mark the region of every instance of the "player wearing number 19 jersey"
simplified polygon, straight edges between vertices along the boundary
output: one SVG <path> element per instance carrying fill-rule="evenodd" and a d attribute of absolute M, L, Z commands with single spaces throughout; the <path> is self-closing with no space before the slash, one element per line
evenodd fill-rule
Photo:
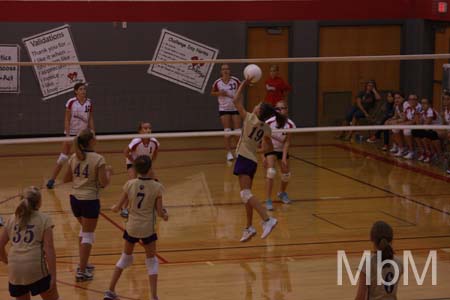
<path fill-rule="evenodd" d="M 270 126 L 264 122 L 277 112 L 268 104 L 263 103 L 256 105 L 252 113 L 246 111 L 242 103 L 242 94 L 245 86 L 249 84 L 250 79 L 246 79 L 239 88 L 237 93 L 234 99 L 234 103 L 241 116 L 244 121 L 242 132 L 236 151 L 237 157 L 234 170 L 234 174 L 238 176 L 241 190 L 240 193 L 241 199 L 246 207 L 247 221 L 247 225 L 240 240 L 242 242 L 248 241 L 256 234 L 256 230 L 252 224 L 253 209 L 257 211 L 263 221 L 263 230 L 262 239 L 266 238 L 277 224 L 277 220 L 268 216 L 267 212 L 256 197 L 252 193 L 251 189 L 257 166 L 257 152 L 258 146 L 262 143 L 267 153 L 273 151 L 273 145 L 271 139 L 271 131 Z"/>

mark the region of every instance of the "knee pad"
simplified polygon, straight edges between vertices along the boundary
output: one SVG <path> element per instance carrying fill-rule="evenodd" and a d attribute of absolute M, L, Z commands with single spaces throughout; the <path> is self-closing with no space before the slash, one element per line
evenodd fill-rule
<path fill-rule="evenodd" d="M 60 154 L 57 160 L 57 164 L 63 165 L 67 160 L 68 162 L 69 157 L 65 154 L 64 153 L 60 153 Z"/>
<path fill-rule="evenodd" d="M 123 252 L 120 258 L 116 264 L 116 268 L 117 267 L 121 269 L 125 269 L 133 264 L 133 255 L 128 255 L 124 253 Z"/>
<path fill-rule="evenodd" d="M 275 178 L 276 173 L 276 169 L 274 168 L 268 168 L 266 172 L 266 178 L 271 179 Z"/>
<path fill-rule="evenodd" d="M 246 204 L 253 196 L 253 195 L 250 189 L 243 189 L 245 190 L 241 190 L 240 193 L 241 198 L 242 202 Z"/>
<path fill-rule="evenodd" d="M 152 257 L 154 258 L 146 258 L 146 260 L 145 260 L 148 273 L 148 275 L 156 275 L 158 274 L 159 262 L 156 256 Z"/>
<path fill-rule="evenodd" d="M 411 129 L 403 129 L 403 134 L 406 136 L 411 136 Z"/>
<path fill-rule="evenodd" d="M 94 232 L 83 232 L 81 233 L 82 241 L 81 239 L 81 244 L 93 244 L 95 240 L 95 236 Z"/>
<path fill-rule="evenodd" d="M 289 182 L 291 175 L 291 173 L 289 172 L 287 173 L 282 173 L 281 176 L 281 181 L 284 182 Z"/>

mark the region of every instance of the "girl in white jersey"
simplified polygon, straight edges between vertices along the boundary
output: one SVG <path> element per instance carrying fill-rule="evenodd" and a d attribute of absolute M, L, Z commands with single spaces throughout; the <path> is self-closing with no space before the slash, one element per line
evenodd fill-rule
<path fill-rule="evenodd" d="M 281 171 L 281 190 L 277 195 L 278 197 L 283 203 L 288 204 L 291 202 L 286 191 L 290 176 L 289 164 L 288 162 L 289 156 L 288 152 L 291 141 L 291 133 L 272 133 L 272 141 L 274 149 L 273 153 L 266 153 L 264 158 L 266 170 L 266 208 L 269 210 L 273 210 L 272 195 L 273 183 L 276 173 L 275 164 L 278 160 Z M 288 129 L 296 127 L 292 120 L 288 119 L 288 107 L 286 101 L 280 101 L 275 105 L 275 109 L 283 118 L 272 117 L 265 122 L 273 129 Z M 275 155 L 268 155 L 273 154 Z"/>
<path fill-rule="evenodd" d="M 393 231 L 390 225 L 382 221 L 378 221 L 373 224 L 370 234 L 370 238 L 376 252 L 371 256 L 369 266 L 365 262 L 361 270 L 360 276 L 358 280 L 358 285 L 357 294 L 354 300 L 397 300 L 397 293 L 398 283 L 403 272 L 402 260 L 394 256 L 394 251 L 391 244 L 393 239 Z M 382 266 L 381 275 L 384 281 L 394 283 L 391 285 L 385 285 L 377 283 L 378 278 L 377 274 L 378 270 L 377 255 L 381 256 Z M 397 264 L 399 270 L 396 270 L 392 264 L 384 260 L 391 260 Z M 396 282 L 392 282 L 394 278 L 395 275 L 398 275 Z M 399 274 L 395 274 L 395 272 L 399 272 Z"/>
<path fill-rule="evenodd" d="M 145 155 L 149 156 L 152 160 L 153 163 L 156 159 L 158 154 L 159 144 L 156 138 L 134 138 L 123 152 L 126 158 L 126 165 L 129 179 L 133 179 L 137 177 L 136 171 L 133 166 L 133 163 L 136 158 L 141 155 Z M 151 134 L 152 125 L 148 122 L 140 122 L 138 130 L 138 134 Z M 127 218 L 128 216 L 128 212 L 127 208 L 123 208 L 120 213 L 122 217 Z"/>
<path fill-rule="evenodd" d="M 100 211 L 100 203 L 99 196 L 100 188 L 105 187 L 109 184 L 111 175 L 111 168 L 107 166 L 104 157 L 94 152 L 94 148 L 96 143 L 94 132 L 89 129 L 84 129 L 74 140 L 75 152 L 69 160 L 69 166 L 64 178 L 64 182 L 72 182 L 72 191 L 70 195 L 70 201 L 72 212 L 77 219 L 81 226 L 79 245 L 79 254 L 80 258 L 79 267 L 76 274 L 76 281 L 85 281 L 94 279 L 88 263 L 91 250 L 95 237 L 94 233 L 97 225 L 98 218 Z"/>
<path fill-rule="evenodd" d="M 241 119 L 237 110 L 233 102 L 233 99 L 240 84 L 239 79 L 230 75 L 230 68 L 228 64 L 221 64 L 221 77 L 215 81 L 212 88 L 211 95 L 218 97 L 219 111 L 219 116 L 225 132 L 231 132 L 232 130 L 241 128 Z M 225 135 L 224 138 L 227 153 L 226 157 L 228 161 L 235 159 L 231 151 L 231 143 L 232 135 Z"/>
<path fill-rule="evenodd" d="M 422 161 L 426 163 L 430 162 L 433 157 L 440 157 L 441 153 L 441 146 L 438 134 L 435 130 L 412 130 L 412 134 L 418 146 L 421 147 L 422 151 L 418 158 L 418 161 Z M 418 114 L 416 114 L 416 124 L 421 125 L 434 125 L 441 124 L 440 116 L 432 107 L 430 101 L 426 98 L 421 99 L 422 111 Z"/>
<path fill-rule="evenodd" d="M 44 300 L 55 300 L 59 299 L 56 283 L 56 259 L 53 241 L 53 223 L 50 217 L 43 213 L 39 212 L 42 202 L 41 195 L 39 189 L 35 187 L 30 187 L 23 192 L 22 200 L 16 209 L 15 214 L 10 217 L 6 224 L 5 230 L 0 234 L 0 260 L 8 265 L 9 292 L 11 296 L 18 300 L 30 300 L 30 295 L 34 296 L 39 294 Z M 8 241 L 11 241 L 11 246 L 7 255 L 5 248 Z"/>
<path fill-rule="evenodd" d="M 94 125 L 93 112 L 91 100 L 86 97 L 86 87 L 85 83 L 78 83 L 74 85 L 74 90 L 75 96 L 67 101 L 66 105 L 64 127 L 64 134 L 67 136 L 77 136 L 83 129 L 88 128 L 94 131 Z M 51 177 L 47 183 L 47 188 L 50 189 L 54 188 L 55 181 L 63 166 L 68 159 L 71 150 L 72 142 L 68 141 L 63 143 L 63 148 L 58 159 L 57 160 Z"/>
<path fill-rule="evenodd" d="M 146 255 L 145 261 L 149 278 L 152 300 L 157 300 L 157 285 L 158 267 L 159 263 L 156 254 L 156 243 L 157 237 L 155 225 L 157 215 L 167 221 L 168 217 L 167 211 L 163 207 L 162 198 L 163 186 L 153 178 L 151 176 L 151 171 L 152 161 L 148 155 L 143 155 L 137 157 L 134 161 L 134 167 L 139 177 L 128 181 L 123 188 L 123 193 L 120 202 L 113 206 L 112 210 L 116 212 L 122 207 L 129 205 L 130 209 L 129 217 L 123 237 L 125 241 L 122 255 L 118 261 L 110 283 L 109 290 L 105 292 L 104 300 L 113 300 L 118 299 L 115 289 L 117 283 L 124 269 L 131 266 L 133 262 L 133 255 L 134 247 L 137 242 L 141 242 L 144 248 Z"/>
<path fill-rule="evenodd" d="M 262 206 L 258 199 L 253 195 L 251 190 L 254 176 L 257 168 L 257 150 L 260 143 L 263 143 L 263 148 L 266 153 L 273 151 L 273 146 L 271 138 L 271 129 L 265 121 L 276 113 L 270 104 L 263 103 L 256 105 L 252 113 L 246 111 L 242 103 L 242 94 L 244 89 L 249 83 L 252 78 L 247 78 L 239 88 L 235 96 L 234 103 L 241 116 L 244 121 L 242 132 L 236 151 L 237 157 L 233 173 L 239 177 L 239 182 L 241 190 L 240 193 L 241 199 L 245 205 L 247 221 L 247 225 L 240 240 L 242 242 L 249 241 L 256 233 L 256 229 L 252 226 L 253 216 L 253 210 L 257 211 L 263 221 L 263 232 L 260 238 L 264 239 L 269 235 L 277 223 L 276 219 L 268 216 L 266 209 Z"/>

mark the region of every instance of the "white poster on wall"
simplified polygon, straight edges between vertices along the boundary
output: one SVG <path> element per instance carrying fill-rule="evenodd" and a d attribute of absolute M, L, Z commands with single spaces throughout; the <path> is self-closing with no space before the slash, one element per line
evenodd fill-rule
<path fill-rule="evenodd" d="M 154 64 L 149 67 L 148 73 L 196 91 L 203 94 L 214 64 L 205 64 L 200 61 L 207 59 L 216 59 L 219 52 L 219 50 L 208 46 L 167 30 L 163 29 L 154 55 L 153 60 L 161 61 L 174 60 L 198 60 L 198 63 L 188 64 Z"/>
<path fill-rule="evenodd" d="M 63 26 L 22 39 L 24 43 L 32 62 L 79 62 L 78 58 L 68 24 Z M 47 100 L 62 94 L 73 91 L 73 86 L 78 82 L 86 82 L 83 72 L 80 65 L 35 65 L 34 70 L 37 78 L 43 95 L 43 100 Z"/>
<path fill-rule="evenodd" d="M 20 59 L 20 50 L 19 45 L 0 45 L 0 89 L 0 93 L 20 93 L 20 67 L 16 66 L 8 65 L 1 65 L 2 62 L 10 63 L 13 62 L 18 62 Z"/>

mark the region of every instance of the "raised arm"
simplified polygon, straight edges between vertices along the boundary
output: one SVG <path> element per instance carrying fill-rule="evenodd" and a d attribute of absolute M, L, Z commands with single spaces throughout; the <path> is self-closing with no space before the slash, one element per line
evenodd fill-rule
<path fill-rule="evenodd" d="M 242 95 L 245 88 L 249 83 L 250 82 L 249 79 L 245 79 L 241 84 L 238 89 L 234 97 L 233 102 L 240 115 L 242 119 L 245 119 L 247 112 L 244 107 L 242 102 L 243 100 L 243 95 Z"/>

